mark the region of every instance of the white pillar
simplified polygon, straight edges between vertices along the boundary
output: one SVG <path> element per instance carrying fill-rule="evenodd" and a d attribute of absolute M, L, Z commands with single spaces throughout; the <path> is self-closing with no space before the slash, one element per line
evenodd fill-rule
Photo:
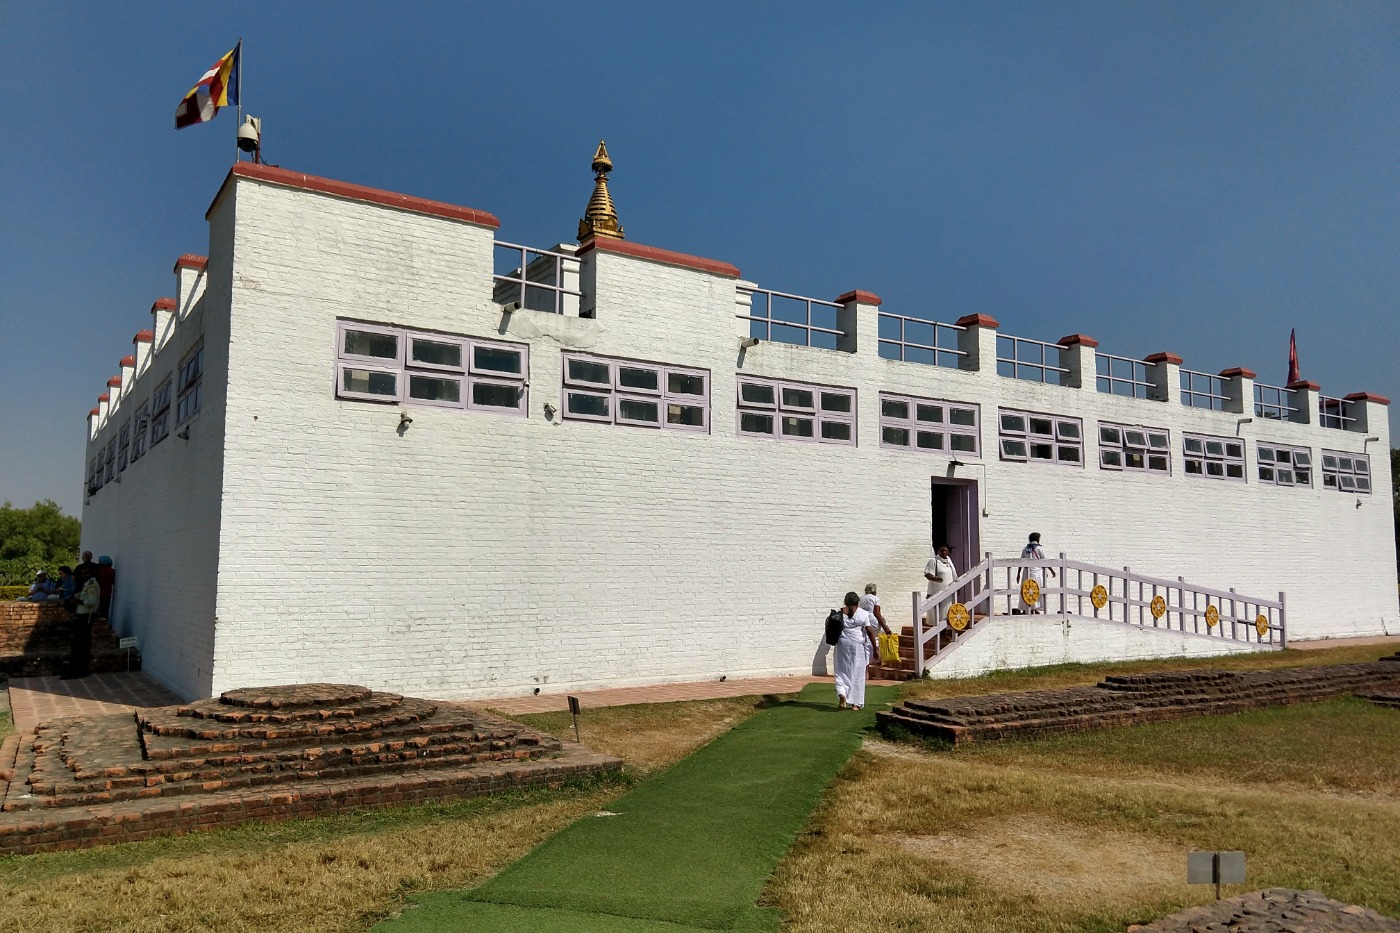
<path fill-rule="evenodd" d="M 966 329 L 959 333 L 959 348 L 965 355 L 961 357 L 960 368 L 981 373 L 990 376 L 996 376 L 996 340 L 999 323 L 996 319 L 984 314 L 971 314 L 960 318 L 955 324 Z"/>
<path fill-rule="evenodd" d="M 878 357 L 878 310 L 883 300 L 873 293 L 859 290 L 851 290 L 834 299 L 842 307 L 837 314 L 837 327 L 844 332 L 838 339 L 836 349 L 854 354 L 863 360 L 873 363 Z"/>

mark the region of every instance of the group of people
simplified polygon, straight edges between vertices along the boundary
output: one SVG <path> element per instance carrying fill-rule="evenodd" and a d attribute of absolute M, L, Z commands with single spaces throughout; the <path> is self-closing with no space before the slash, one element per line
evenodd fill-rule
<path fill-rule="evenodd" d="M 839 709 L 863 709 L 866 681 L 866 669 L 871 660 L 879 657 L 879 635 L 893 635 L 883 616 L 875 582 L 866 585 L 864 597 L 849 591 L 843 600 L 841 637 L 835 646 L 835 681 Z M 943 544 L 934 549 L 924 569 L 927 596 L 938 594 L 957 579 L 958 572 L 952 560 L 950 546 Z M 1046 560 L 1039 532 L 1030 534 L 1020 556 L 1024 560 Z M 1046 573 L 1056 574 L 1050 566 L 1033 566 L 1020 568 L 1018 582 L 1027 578 L 1035 580 L 1039 589 L 1044 589 Z M 929 622 L 934 625 L 946 617 L 948 603 L 946 601 L 929 613 Z M 1029 607 L 1029 613 L 1039 613 L 1042 600 Z"/>
<path fill-rule="evenodd" d="M 91 633 L 94 620 L 108 618 L 116 580 L 114 563 L 111 557 L 103 555 L 94 562 L 92 552 L 84 550 L 81 562 L 75 567 L 61 566 L 58 580 L 51 580 L 45 570 L 38 571 L 23 601 L 39 602 L 60 601 L 75 617 L 70 628 L 70 661 L 63 677 L 68 679 L 84 677 L 90 673 L 91 657 Z"/>

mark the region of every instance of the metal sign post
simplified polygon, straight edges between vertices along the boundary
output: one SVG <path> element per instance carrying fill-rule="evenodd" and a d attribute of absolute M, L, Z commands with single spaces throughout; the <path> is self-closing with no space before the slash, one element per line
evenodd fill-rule
<path fill-rule="evenodd" d="M 1245 853 L 1241 851 L 1193 851 L 1188 853 L 1188 884 L 1214 884 L 1216 888 L 1216 899 L 1221 899 L 1221 884 L 1245 884 Z"/>
<path fill-rule="evenodd" d="M 576 736 L 576 742 L 580 742 L 578 718 L 580 711 L 580 704 L 577 696 L 567 696 L 569 709 L 573 719 L 573 724 Z"/>
<path fill-rule="evenodd" d="M 134 636 L 120 638 L 119 643 L 119 649 L 123 649 L 126 651 L 127 671 L 129 673 L 131 669 L 130 659 L 131 655 L 131 649 L 137 647 L 138 639 Z"/>

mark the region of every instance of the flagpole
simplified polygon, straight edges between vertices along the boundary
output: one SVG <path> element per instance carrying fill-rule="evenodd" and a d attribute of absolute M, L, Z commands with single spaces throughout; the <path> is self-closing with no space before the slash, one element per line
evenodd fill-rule
<path fill-rule="evenodd" d="M 242 56 L 242 37 L 240 37 L 236 45 L 235 60 L 237 64 L 237 116 L 235 132 L 235 162 L 239 161 L 238 133 L 243 123 L 243 109 L 242 104 L 243 94 L 242 90 L 244 63 Z"/>

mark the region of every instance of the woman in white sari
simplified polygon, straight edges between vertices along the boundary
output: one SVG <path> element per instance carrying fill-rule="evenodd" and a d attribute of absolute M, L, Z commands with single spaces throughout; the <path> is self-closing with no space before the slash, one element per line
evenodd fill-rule
<path fill-rule="evenodd" d="M 949 547 L 945 544 L 938 547 L 927 562 L 924 575 L 927 581 L 927 595 L 932 596 L 942 592 L 957 576 L 957 571 L 951 560 Z M 926 615 L 926 621 L 932 628 L 945 618 L 949 603 L 945 601 Z"/>
<path fill-rule="evenodd" d="M 859 607 L 860 597 L 854 591 L 846 593 L 842 615 L 843 630 L 835 648 L 835 680 L 839 708 L 862 709 L 865 702 L 866 668 L 874 648 L 874 656 L 878 657 L 878 647 L 875 641 L 876 623 L 873 615 Z"/>

